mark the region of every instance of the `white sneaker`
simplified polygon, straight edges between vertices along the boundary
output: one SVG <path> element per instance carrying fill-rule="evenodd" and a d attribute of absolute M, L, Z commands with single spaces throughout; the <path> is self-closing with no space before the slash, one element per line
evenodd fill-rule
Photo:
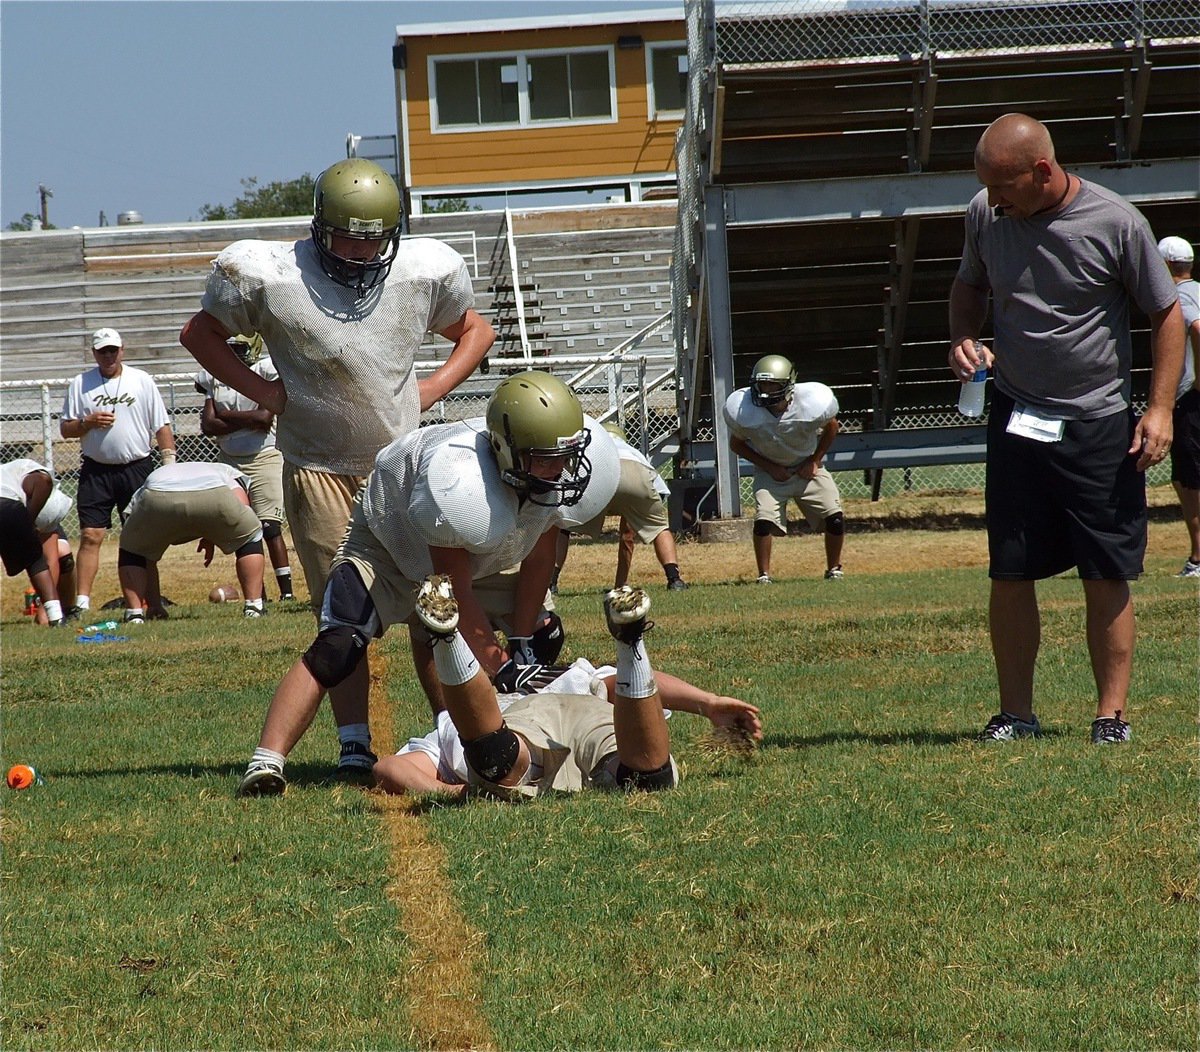
<path fill-rule="evenodd" d="M 268 761 L 258 760 L 250 763 L 239 785 L 236 795 L 242 797 L 275 796 L 283 794 L 287 784 L 281 767 Z"/>
<path fill-rule="evenodd" d="M 243 608 L 243 618 L 262 618 L 265 614 L 265 608 L 256 607 L 247 602 Z"/>
<path fill-rule="evenodd" d="M 763 572 L 757 579 L 757 583 L 761 585 L 768 585 L 773 583 L 772 579 L 769 574 Z"/>
<path fill-rule="evenodd" d="M 1200 562 L 1194 562 L 1189 558 L 1185 563 L 1182 569 L 1176 576 L 1180 578 L 1200 578 Z"/>

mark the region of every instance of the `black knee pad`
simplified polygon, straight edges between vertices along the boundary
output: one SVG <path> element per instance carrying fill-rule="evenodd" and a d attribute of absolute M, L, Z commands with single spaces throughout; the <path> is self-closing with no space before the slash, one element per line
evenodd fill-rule
<path fill-rule="evenodd" d="M 770 536 L 773 532 L 772 524 L 768 520 L 762 519 L 756 519 L 753 526 L 753 534 L 756 536 Z"/>
<path fill-rule="evenodd" d="M 249 540 L 234 552 L 235 557 L 240 559 L 245 556 L 256 555 L 262 555 L 263 549 L 261 540 Z"/>
<path fill-rule="evenodd" d="M 351 563 L 341 563 L 334 568 L 327 580 L 325 598 L 332 618 L 348 624 L 367 625 L 375 612 L 373 601 L 356 567 Z"/>
<path fill-rule="evenodd" d="M 268 541 L 273 539 L 282 535 L 282 527 L 280 522 L 268 520 L 262 523 L 263 538 Z"/>
<path fill-rule="evenodd" d="M 502 722 L 502 728 L 470 741 L 463 741 L 464 755 L 471 769 L 485 781 L 497 783 L 511 771 L 518 759 L 520 746 L 518 737 Z"/>
<path fill-rule="evenodd" d="M 543 623 L 538 627 L 530 638 L 530 647 L 538 664 L 551 665 L 555 663 L 565 643 L 565 634 L 561 619 L 556 613 L 550 612 Z"/>
<path fill-rule="evenodd" d="M 321 629 L 316 639 L 302 657 L 302 661 L 321 686 L 327 690 L 343 682 L 356 668 L 365 654 L 369 639 L 357 630 L 348 626 L 340 625 Z"/>
<path fill-rule="evenodd" d="M 118 554 L 118 567 L 129 566 L 142 568 L 146 568 L 148 564 L 145 557 L 122 548 L 120 548 Z"/>
<path fill-rule="evenodd" d="M 837 512 L 824 520 L 824 529 L 829 535 L 840 536 L 844 534 L 844 514 L 841 512 Z"/>
<path fill-rule="evenodd" d="M 675 783 L 674 772 L 670 759 L 662 766 L 655 770 L 645 772 L 634 770 L 619 762 L 615 775 L 615 781 L 618 786 L 626 790 L 636 790 L 655 791 L 673 788 Z"/>
<path fill-rule="evenodd" d="M 60 557 L 59 562 L 60 573 L 65 574 L 69 573 L 75 569 L 75 558 L 72 552 L 67 555 Z"/>

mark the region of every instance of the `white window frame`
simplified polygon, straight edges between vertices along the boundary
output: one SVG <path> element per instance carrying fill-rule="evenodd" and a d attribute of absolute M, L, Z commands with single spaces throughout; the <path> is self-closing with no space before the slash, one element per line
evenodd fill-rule
<path fill-rule="evenodd" d="M 658 109 L 653 74 L 653 52 L 668 49 L 682 49 L 684 58 L 688 57 L 687 40 L 676 41 L 647 41 L 645 48 L 645 60 L 648 110 L 647 114 L 650 121 L 657 119 L 684 119 L 686 109 Z"/>
<path fill-rule="evenodd" d="M 615 59 L 615 49 L 611 44 L 562 48 L 532 49 L 433 55 L 427 57 L 427 82 L 429 86 L 430 130 L 432 134 L 476 134 L 480 132 L 611 124 L 617 123 L 619 117 L 617 99 Z M 483 123 L 467 125 L 440 126 L 437 99 L 437 67 L 439 63 L 483 59 L 502 59 L 515 61 L 517 68 L 518 105 L 519 120 L 515 122 Z M 529 74 L 528 59 L 582 53 L 601 53 L 605 53 L 608 61 L 609 95 L 611 116 L 605 117 L 531 119 L 528 94 Z"/>

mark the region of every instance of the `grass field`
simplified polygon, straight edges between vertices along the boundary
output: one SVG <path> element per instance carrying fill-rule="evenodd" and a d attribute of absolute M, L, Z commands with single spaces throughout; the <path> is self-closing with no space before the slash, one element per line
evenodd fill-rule
<path fill-rule="evenodd" d="M 3 764 L 34 763 L 46 784 L 3 796 L 3 1047 L 7 1049 L 476 1048 L 516 1049 L 819 1048 L 1193 1049 L 1197 1045 L 1197 588 L 1177 578 L 1183 528 L 1155 521 L 1145 577 L 1134 587 L 1139 630 L 1129 746 L 1097 750 L 1087 742 L 1094 695 L 1083 642 L 1081 587 L 1070 578 L 1045 582 L 1038 690 L 1042 740 L 987 747 L 971 739 L 997 706 L 986 624 L 985 542 L 981 533 L 887 530 L 848 537 L 844 582 L 822 582 L 819 540 L 790 537 L 776 544 L 777 586 L 755 587 L 749 545 L 682 545 L 689 592 L 666 593 L 649 549 L 638 550 L 634 569 L 654 594 L 650 650 L 657 666 L 752 701 L 764 710 L 765 744 L 748 758 L 724 751 L 686 714 L 671 721 L 684 781 L 675 793 L 542 800 L 527 806 L 394 799 L 326 781 L 337 746 L 326 708 L 293 755 L 285 798 L 241 801 L 232 796 L 277 679 L 311 638 L 312 620 L 300 610 L 243 623 L 237 607 L 203 603 L 208 588 L 232 580 L 231 565 L 202 572 L 191 553 L 172 553 L 164 567 L 164 591 L 179 604 L 171 621 L 138 628 L 129 642 L 87 646 L 22 622 L 19 580 L 3 593 Z M 609 654 L 598 599 L 616 557 L 613 544 L 575 545 L 560 598 L 572 656 Z M 377 746 L 393 748 L 427 724 L 402 633 L 378 643 L 372 717 Z M 96 598 L 117 594 L 110 544 Z"/>

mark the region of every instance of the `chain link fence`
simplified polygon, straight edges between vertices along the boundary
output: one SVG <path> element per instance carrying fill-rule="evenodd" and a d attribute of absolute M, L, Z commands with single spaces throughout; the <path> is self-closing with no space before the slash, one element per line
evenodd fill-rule
<path fill-rule="evenodd" d="M 586 413 L 603 422 L 616 421 L 625 431 L 630 443 L 657 460 L 664 455 L 659 452 L 678 433 L 673 355 L 631 355 L 615 361 L 612 355 L 562 360 L 540 359 L 537 366 L 555 372 L 575 390 Z M 45 464 L 56 474 L 65 492 L 75 497 L 80 465 L 80 440 L 62 438 L 58 427 L 70 377 L 39 380 L 0 382 L 0 417 L 3 427 L 0 444 L 0 463 L 24 456 Z M 216 445 L 199 430 L 204 397 L 196 388 L 193 373 L 176 373 L 154 376 L 169 415 L 180 461 L 214 461 L 219 458 Z M 510 370 L 495 370 L 490 377 L 473 377 L 423 415 L 422 424 L 449 422 L 483 416 L 489 396 L 505 371 L 518 371 L 525 366 L 518 363 Z M 63 523 L 69 533 L 77 533 L 79 523 L 74 509 Z M 441 363 L 423 362 L 418 364 L 418 376 L 430 373 Z M 662 473 L 671 476 L 669 463 Z"/>
<path fill-rule="evenodd" d="M 631 444 L 650 454 L 665 479 L 673 477 L 673 463 L 665 453 L 678 435 L 677 394 L 674 373 L 661 370 L 661 356 L 646 355 L 615 362 L 609 357 L 571 361 L 567 369 L 559 365 L 552 369 L 574 388 L 586 413 L 602 421 L 614 420 L 623 427 Z M 75 495 L 80 463 L 79 440 L 59 437 L 59 418 L 69 379 L 0 382 L 0 412 L 3 418 L 3 443 L 0 460 L 29 457 L 52 468 L 68 495 Z M 200 432 L 199 421 L 204 397 L 196 391 L 192 374 L 169 374 L 155 377 L 170 416 L 180 461 L 216 461 L 218 448 Z M 882 497 L 908 493 L 929 494 L 982 491 L 985 465 L 977 463 L 889 470 L 883 473 Z M 423 415 L 422 425 L 482 416 L 497 378 L 473 378 Z M 955 407 L 949 406 L 914 416 L 897 415 L 893 427 L 914 429 L 962 424 Z M 871 478 L 862 471 L 837 472 L 836 480 L 845 499 L 871 499 Z M 1161 485 L 1170 482 L 1169 464 L 1165 462 L 1147 472 L 1148 485 Z M 753 508 L 751 481 L 748 475 L 740 479 L 743 508 Z M 77 518 L 74 509 L 63 524 L 70 534 L 78 533 Z M 861 430 L 861 424 L 851 419 L 843 429 L 849 432 Z M 697 436 L 701 441 L 712 441 L 711 427 Z M 437 363 L 423 363 L 422 373 L 431 371 Z"/>
<path fill-rule="evenodd" d="M 1200 39 L 1200 5 L 1193 0 L 1102 0 L 1093 3 L 1070 0 L 823 0 L 748 0 L 716 4 L 715 60 L 723 65 L 761 65 L 913 58 L 937 54 L 945 56 L 1025 51 L 1111 49 L 1115 46 L 1140 46 L 1148 41 Z"/>

